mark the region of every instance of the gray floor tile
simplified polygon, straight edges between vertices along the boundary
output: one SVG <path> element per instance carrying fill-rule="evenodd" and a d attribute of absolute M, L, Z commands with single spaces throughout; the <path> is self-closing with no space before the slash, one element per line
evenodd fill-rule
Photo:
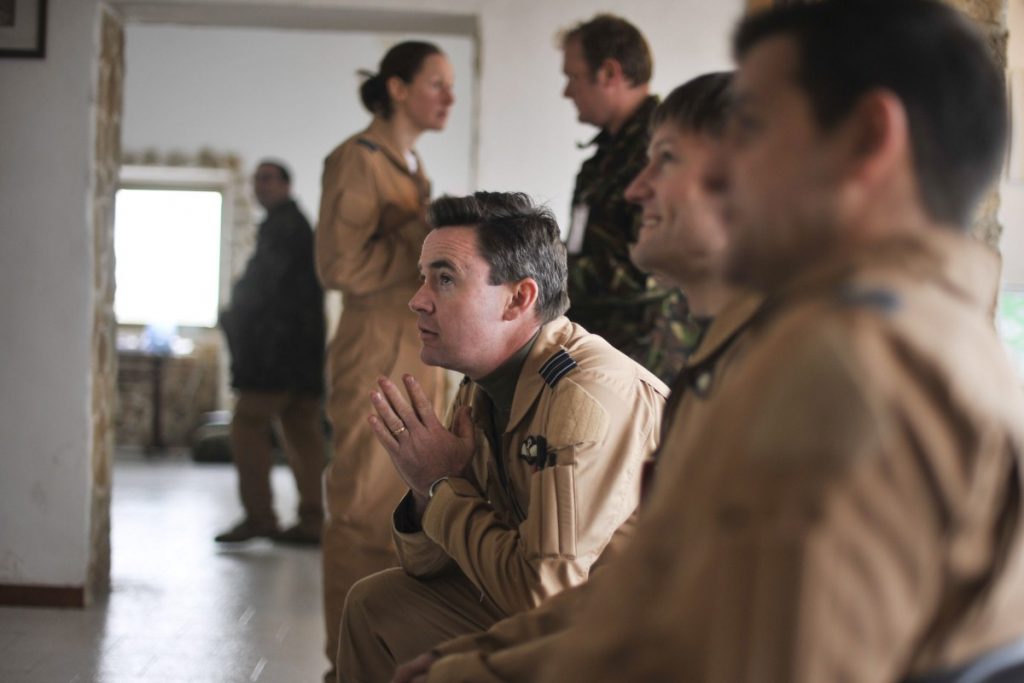
<path fill-rule="evenodd" d="M 196 465 L 178 453 L 164 457 L 119 459 L 115 467 L 112 512 L 112 592 L 85 610 L 0 608 L 0 679 L 5 683 L 235 683 L 317 683 L 327 665 L 320 651 L 323 639 L 320 606 L 320 562 L 318 550 L 284 548 L 262 541 L 233 548 L 218 547 L 211 538 L 240 518 L 234 469 L 228 465 Z M 273 476 L 278 514 L 285 524 L 293 519 L 296 500 L 293 481 L 286 467 L 276 467 Z"/>

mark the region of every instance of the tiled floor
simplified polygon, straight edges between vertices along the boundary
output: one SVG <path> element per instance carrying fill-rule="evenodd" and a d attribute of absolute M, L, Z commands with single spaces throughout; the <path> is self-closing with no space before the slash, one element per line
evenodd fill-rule
<path fill-rule="evenodd" d="M 293 683 L 319 681 L 327 665 L 322 650 L 319 553 L 317 549 L 289 548 L 258 540 L 229 550 L 213 543 L 212 536 L 240 517 L 233 468 L 229 465 L 197 465 L 180 453 L 147 460 L 121 453 L 116 466 L 112 511 L 112 594 L 85 610 L 60 610 L 0 608 L 0 680 L 4 683 L 145 683 L 190 681 L 206 683 Z M 289 469 L 278 466 L 273 475 L 278 515 L 284 524 L 293 521 L 296 496 Z"/>

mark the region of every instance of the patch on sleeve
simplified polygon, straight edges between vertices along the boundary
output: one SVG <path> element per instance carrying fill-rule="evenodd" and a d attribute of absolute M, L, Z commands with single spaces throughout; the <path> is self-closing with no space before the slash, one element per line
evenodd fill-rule
<path fill-rule="evenodd" d="M 554 387 L 564 376 L 578 366 L 576 362 L 564 349 L 559 351 L 546 361 L 539 370 L 539 373 L 549 387 Z"/>
<path fill-rule="evenodd" d="M 361 145 L 372 151 L 376 151 L 380 148 L 378 145 L 364 138 L 358 138 L 356 142 Z"/>
<path fill-rule="evenodd" d="M 893 313 L 900 308 L 901 302 L 898 294 L 885 288 L 860 286 L 853 284 L 848 284 L 839 289 L 838 299 L 841 304 L 848 307 L 861 307 L 872 308 L 886 314 Z"/>
<path fill-rule="evenodd" d="M 610 417 L 605 407 L 584 388 L 571 382 L 560 387 L 553 401 L 545 429 L 545 436 L 548 447 L 554 452 L 564 447 L 582 443 L 603 441 L 609 429 Z M 568 464 L 563 461 L 557 464 Z"/>

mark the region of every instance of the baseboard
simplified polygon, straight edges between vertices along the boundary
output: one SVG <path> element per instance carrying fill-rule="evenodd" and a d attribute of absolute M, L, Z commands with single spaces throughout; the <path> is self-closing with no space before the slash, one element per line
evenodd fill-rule
<path fill-rule="evenodd" d="M 46 607 L 53 608 L 83 608 L 85 604 L 85 587 L 71 587 L 36 585 L 0 584 L 0 606 Z"/>

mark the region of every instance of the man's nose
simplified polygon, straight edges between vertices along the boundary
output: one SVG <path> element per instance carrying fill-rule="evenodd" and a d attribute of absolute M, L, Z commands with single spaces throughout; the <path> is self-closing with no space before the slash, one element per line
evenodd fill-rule
<path fill-rule="evenodd" d="M 409 308 L 414 312 L 429 312 L 428 301 L 425 291 L 425 284 L 422 284 L 410 300 L 408 304 Z"/>
<path fill-rule="evenodd" d="M 631 182 L 627 187 L 624 193 L 624 198 L 631 203 L 638 204 L 642 202 L 650 195 L 649 186 L 646 180 L 647 168 L 645 167 Z"/>

